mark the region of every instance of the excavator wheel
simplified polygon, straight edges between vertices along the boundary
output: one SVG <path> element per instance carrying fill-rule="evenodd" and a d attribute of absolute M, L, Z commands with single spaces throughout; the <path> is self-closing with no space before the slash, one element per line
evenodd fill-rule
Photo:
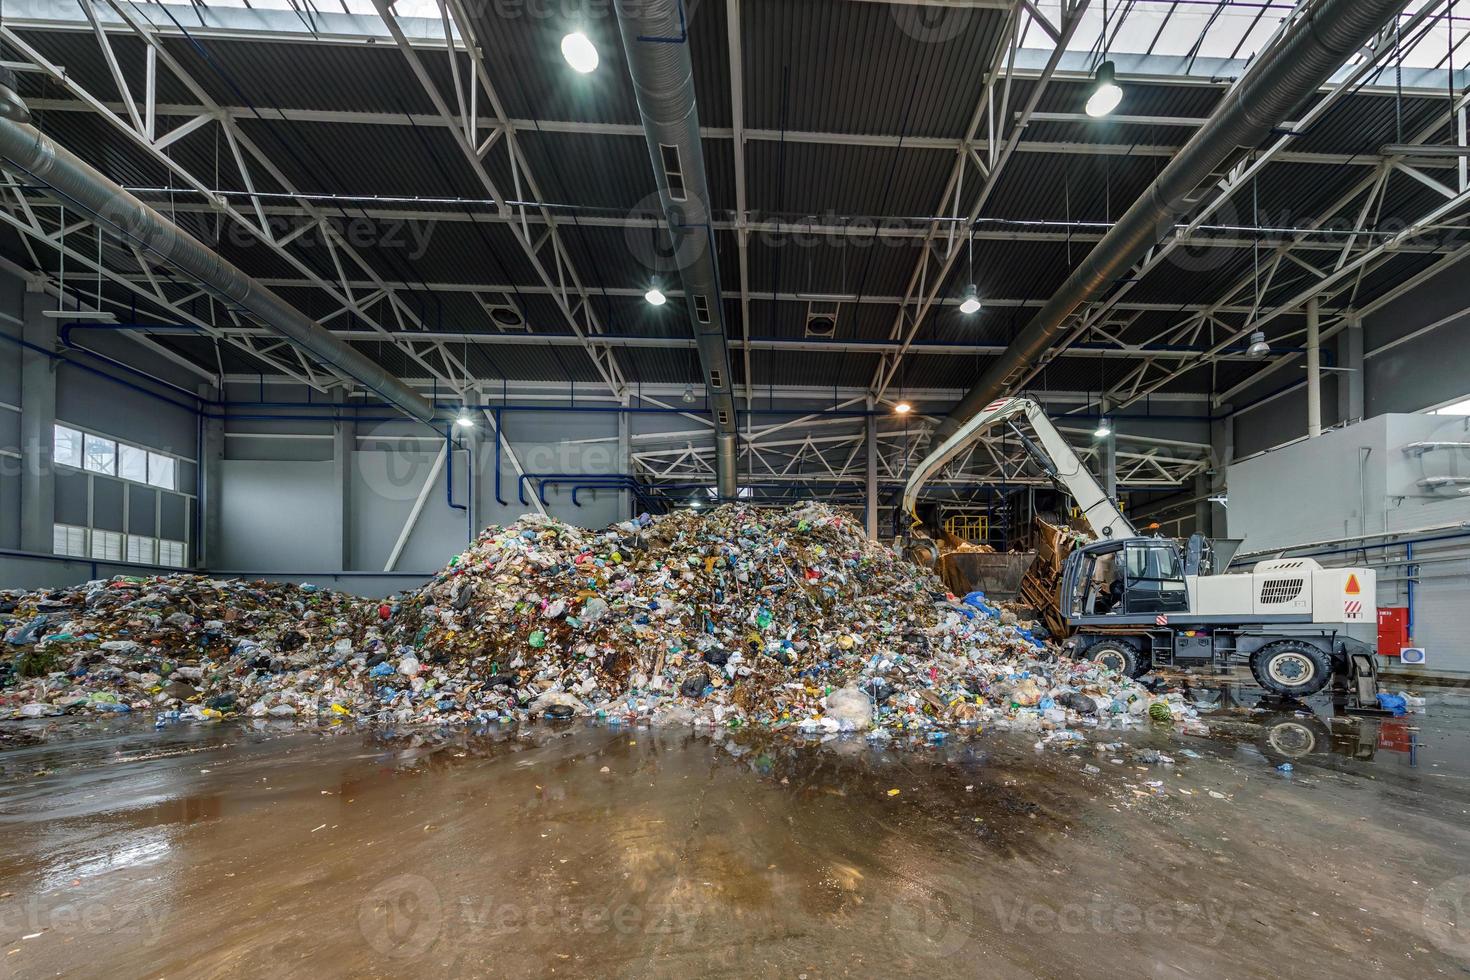
<path fill-rule="evenodd" d="M 1132 640 L 1121 638 L 1106 638 L 1095 643 L 1088 647 L 1085 653 L 1086 658 L 1135 679 L 1144 675 L 1151 669 L 1151 664 L 1143 662 L 1137 644 Z"/>
<path fill-rule="evenodd" d="M 1249 659 L 1252 673 L 1261 687 L 1271 693 L 1299 698 L 1306 697 L 1321 691 L 1331 679 L 1332 665 L 1328 654 L 1309 643 L 1293 640 L 1278 640 L 1257 650 Z"/>

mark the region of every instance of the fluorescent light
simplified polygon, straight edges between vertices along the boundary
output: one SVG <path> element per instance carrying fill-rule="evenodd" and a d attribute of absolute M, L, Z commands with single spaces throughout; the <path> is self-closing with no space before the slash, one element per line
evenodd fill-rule
<path fill-rule="evenodd" d="M 1106 416 L 1102 416 L 1099 420 L 1097 427 L 1094 433 L 1094 438 L 1106 438 L 1112 434 L 1112 429 L 1110 421 Z"/>
<path fill-rule="evenodd" d="M 644 295 L 645 300 L 651 305 L 656 307 L 664 305 L 667 299 L 664 293 L 656 286 L 651 286 Z"/>
<path fill-rule="evenodd" d="M 907 401 L 899 401 L 894 407 L 894 413 L 902 415 L 912 412 L 912 407 Z"/>
<path fill-rule="evenodd" d="M 474 426 L 474 421 L 467 409 L 461 411 L 455 422 L 456 427 L 461 428 L 470 428 Z"/>
<path fill-rule="evenodd" d="M 598 66 L 600 59 L 596 47 L 584 33 L 579 31 L 566 34 L 561 41 L 561 51 L 566 61 L 575 71 L 584 74 L 594 71 Z"/>
<path fill-rule="evenodd" d="M 1104 117 L 1113 112 L 1121 102 L 1124 91 L 1115 83 L 1115 70 L 1112 61 L 1104 61 L 1095 72 L 1095 86 L 1086 104 L 1085 110 L 1088 115 L 1094 118 Z"/>
<path fill-rule="evenodd" d="M 965 297 L 960 305 L 959 309 L 962 314 L 968 315 L 972 315 L 978 312 L 981 308 L 981 303 L 978 297 L 978 292 L 975 284 L 970 284 L 966 291 Z"/>
<path fill-rule="evenodd" d="M 1267 342 L 1263 331 L 1256 331 L 1251 334 L 1249 347 L 1247 351 L 1248 356 L 1259 358 L 1264 357 L 1270 353 L 1270 346 Z"/>
<path fill-rule="evenodd" d="M 109 311 L 85 310 L 87 309 L 67 310 L 42 310 L 43 316 L 48 318 L 69 320 L 79 322 L 113 323 L 117 322 L 116 315 Z"/>

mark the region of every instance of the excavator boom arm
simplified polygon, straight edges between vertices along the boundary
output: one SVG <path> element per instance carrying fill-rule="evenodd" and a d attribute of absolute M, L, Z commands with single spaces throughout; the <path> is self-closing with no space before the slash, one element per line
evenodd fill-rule
<path fill-rule="evenodd" d="M 914 517 L 918 496 L 924 485 L 945 466 L 993 427 L 1004 422 L 1026 419 L 1037 439 L 1031 446 L 1045 457 L 1056 478 L 1072 496 L 1094 530 L 1103 538 L 1118 539 L 1138 536 L 1137 532 L 1102 488 L 1038 404 L 1029 399 L 1013 398 L 992 403 L 947 439 L 917 466 L 907 483 L 903 499 L 903 509 Z"/>

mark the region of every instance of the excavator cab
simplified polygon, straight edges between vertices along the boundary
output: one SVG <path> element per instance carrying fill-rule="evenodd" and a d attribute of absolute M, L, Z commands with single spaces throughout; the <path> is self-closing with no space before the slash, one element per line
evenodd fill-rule
<path fill-rule="evenodd" d="M 1102 541 L 1074 550 L 1068 557 L 1063 572 L 1061 598 L 1064 617 L 1075 623 L 1101 623 L 1116 622 L 1125 617 L 1130 621 L 1189 611 L 1189 595 L 1185 579 L 1184 560 L 1176 543 L 1167 539 L 1135 537 L 1116 541 Z"/>

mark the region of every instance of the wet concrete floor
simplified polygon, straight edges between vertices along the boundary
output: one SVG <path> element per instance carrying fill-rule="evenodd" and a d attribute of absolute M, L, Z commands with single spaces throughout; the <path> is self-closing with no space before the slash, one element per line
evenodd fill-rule
<path fill-rule="evenodd" d="M 1426 713 L 1388 722 L 1237 724 L 1225 741 L 1142 732 L 1118 749 L 1036 752 L 1033 737 L 997 734 L 914 747 L 574 725 L 477 734 L 291 733 L 234 724 L 153 729 L 125 722 L 64 732 L 45 744 L 0 751 L 0 976 L 747 976 L 826 977 L 955 973 L 985 976 L 1464 976 L 1470 960 L 1470 694 L 1432 693 Z M 1148 748 L 1173 755 L 1172 767 L 1139 760 Z"/>

